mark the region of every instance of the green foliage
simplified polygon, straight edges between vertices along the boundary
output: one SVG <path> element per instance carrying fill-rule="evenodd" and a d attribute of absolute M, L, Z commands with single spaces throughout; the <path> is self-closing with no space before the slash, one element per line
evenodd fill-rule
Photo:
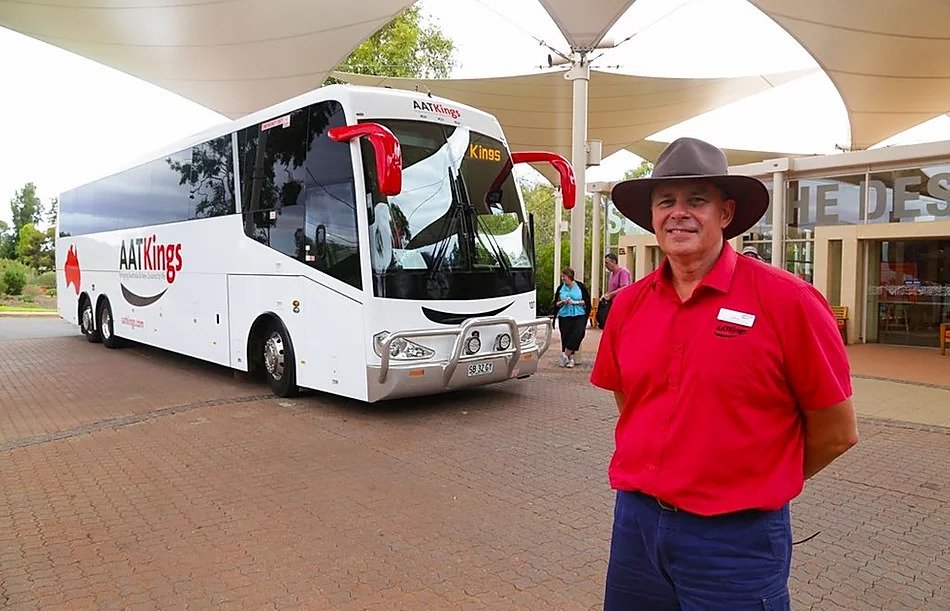
<path fill-rule="evenodd" d="M 625 172 L 623 179 L 626 180 L 650 176 L 653 170 L 653 163 L 642 159 L 640 165 L 636 168 Z"/>
<path fill-rule="evenodd" d="M 56 289 L 56 275 L 55 271 L 47 271 L 40 274 L 36 277 L 35 284 L 41 288 L 50 289 Z"/>
<path fill-rule="evenodd" d="M 25 185 L 21 190 L 16 193 L 14 197 L 10 202 L 14 230 L 19 240 L 19 233 L 22 227 L 29 224 L 36 225 L 41 221 L 43 213 L 43 206 L 41 201 L 36 194 L 36 186 L 31 182 Z"/>
<path fill-rule="evenodd" d="M 30 266 L 41 269 L 51 269 L 54 264 L 54 255 L 52 254 L 56 217 L 58 209 L 58 200 L 53 199 L 50 205 L 50 209 L 45 218 L 52 225 L 45 235 L 35 228 L 44 218 L 44 207 L 36 192 L 34 183 L 27 183 L 10 201 L 13 223 L 12 227 L 0 221 L 0 259 L 24 259 L 21 253 L 25 253 L 25 262 Z M 26 232 L 26 236 L 21 235 Z"/>
<path fill-rule="evenodd" d="M 23 287 L 21 292 L 23 297 L 33 300 L 37 297 L 43 292 L 41 288 L 37 285 L 28 283 Z"/>
<path fill-rule="evenodd" d="M 22 291 L 27 282 L 28 270 L 25 266 L 17 262 L 9 260 L 0 260 L 0 293 L 11 295 L 19 295 Z"/>
<path fill-rule="evenodd" d="M 407 9 L 361 44 L 336 70 L 346 72 L 408 78 L 447 78 L 455 64 L 453 57 L 454 46 L 451 40 L 443 34 L 437 26 L 424 23 L 418 5 Z M 336 82 L 329 78 L 328 82 Z"/>
<path fill-rule="evenodd" d="M 55 255 L 53 249 L 53 229 L 44 233 L 37 230 L 33 224 L 27 224 L 20 228 L 16 252 L 17 260 L 28 267 L 40 271 L 44 271 L 52 269 L 54 265 Z"/>

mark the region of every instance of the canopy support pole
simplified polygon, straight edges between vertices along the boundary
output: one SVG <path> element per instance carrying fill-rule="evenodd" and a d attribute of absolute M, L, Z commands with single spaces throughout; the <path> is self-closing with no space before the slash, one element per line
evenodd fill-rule
<path fill-rule="evenodd" d="M 583 281 L 585 268 L 584 253 L 586 210 L 585 197 L 586 183 L 588 113 L 588 90 L 590 75 L 590 67 L 585 53 L 575 52 L 572 56 L 572 67 L 565 73 L 564 78 L 573 82 L 572 137 L 572 156 L 571 161 L 574 169 L 575 181 L 578 186 L 575 197 L 575 205 L 571 212 L 570 251 L 570 260 L 577 279 Z"/>

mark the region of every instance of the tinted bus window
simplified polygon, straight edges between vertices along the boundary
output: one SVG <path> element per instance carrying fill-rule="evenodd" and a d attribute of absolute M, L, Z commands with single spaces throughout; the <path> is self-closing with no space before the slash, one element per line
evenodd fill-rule
<path fill-rule="evenodd" d="M 350 150 L 348 144 L 331 141 L 327 135 L 328 128 L 346 124 L 342 108 L 338 102 L 323 102 L 265 122 L 239 132 L 238 146 L 241 169 L 245 232 L 250 237 L 356 287 L 361 287 L 355 197 Z"/>
<path fill-rule="evenodd" d="M 82 186 L 62 194 L 59 215 L 61 237 L 176 222 L 192 219 L 212 217 L 235 213 L 235 206 L 231 136 L 226 135 Z"/>

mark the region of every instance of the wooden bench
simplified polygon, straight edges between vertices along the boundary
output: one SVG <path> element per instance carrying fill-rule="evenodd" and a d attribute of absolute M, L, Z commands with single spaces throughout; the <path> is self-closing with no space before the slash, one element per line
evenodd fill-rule
<path fill-rule="evenodd" d="M 842 338 L 845 344 L 847 344 L 847 332 L 848 310 L 848 306 L 830 306 L 833 312 L 840 332 L 841 332 Z"/>
<path fill-rule="evenodd" d="M 943 356 L 946 354 L 947 348 L 950 343 L 950 322 L 946 323 L 941 323 L 939 328 L 940 348 L 940 355 Z"/>

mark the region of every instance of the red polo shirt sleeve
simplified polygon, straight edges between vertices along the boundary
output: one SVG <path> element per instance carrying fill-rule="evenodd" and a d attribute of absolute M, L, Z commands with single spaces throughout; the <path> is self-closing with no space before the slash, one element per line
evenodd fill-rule
<path fill-rule="evenodd" d="M 643 285 L 639 284 L 622 291 L 615 297 L 614 303 L 611 307 L 611 313 L 601 337 L 590 380 L 593 385 L 606 390 L 619 392 L 623 392 L 623 385 L 616 353 L 618 334 L 628 316 L 632 315 L 631 310 L 640 300 L 638 296 L 643 289 Z"/>
<path fill-rule="evenodd" d="M 797 299 L 787 300 L 788 309 L 783 314 L 786 322 L 778 321 L 784 346 L 786 371 L 789 385 L 802 410 L 816 410 L 831 407 L 844 401 L 852 396 L 850 369 L 845 348 L 833 314 L 826 300 L 817 290 L 810 286 L 799 288 Z"/>
<path fill-rule="evenodd" d="M 592 384 L 603 389 L 613 391 L 622 391 L 622 387 L 614 347 L 614 330 L 619 325 L 611 325 L 608 317 L 608 323 L 602 335 L 590 379 Z"/>

